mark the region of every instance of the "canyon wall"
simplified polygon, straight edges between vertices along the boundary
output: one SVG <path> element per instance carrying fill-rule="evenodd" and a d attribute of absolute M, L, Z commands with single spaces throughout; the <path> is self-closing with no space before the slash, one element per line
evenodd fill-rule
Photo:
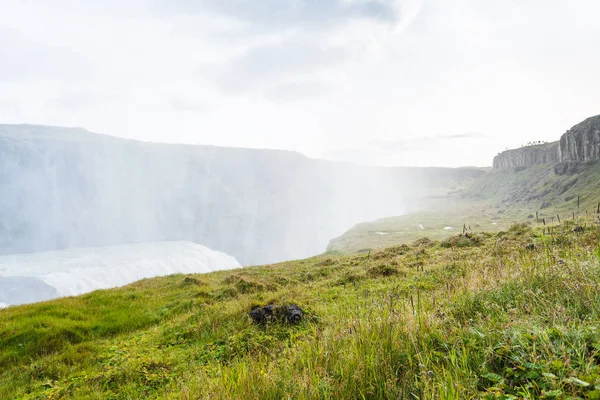
<path fill-rule="evenodd" d="M 493 161 L 493 168 L 504 169 L 522 167 L 527 167 L 538 164 L 549 163 L 555 163 L 559 161 L 559 154 L 558 152 L 559 142 L 554 142 L 550 143 L 523 147 L 518 149 L 508 150 L 501 153 L 496 156 Z"/>
<path fill-rule="evenodd" d="M 427 198 L 453 190 L 463 182 L 481 176 L 484 172 L 478 169 L 416 168 L 389 168 L 367 167 L 311 159 L 293 152 L 150 143 L 119 139 L 78 129 L 24 125 L 0 125 L 0 254 L 22 253 L 83 247 L 164 241 L 192 241 L 232 255 L 245 265 L 267 263 L 310 256 L 324 252 L 328 242 L 358 222 L 405 213 L 424 206 Z"/>

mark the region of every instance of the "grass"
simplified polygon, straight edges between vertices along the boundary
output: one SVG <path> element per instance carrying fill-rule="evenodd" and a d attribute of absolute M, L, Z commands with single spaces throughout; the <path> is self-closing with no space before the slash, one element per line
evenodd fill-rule
<path fill-rule="evenodd" d="M 31 305 L 0 310 L 0 399 L 334 399 L 435 399 L 600 398 L 600 262 L 599 231 L 591 216 L 580 216 L 579 224 L 586 227 L 583 232 L 573 232 L 574 222 L 565 221 L 548 237 L 537 224 L 518 224 L 498 233 L 471 233 L 438 241 L 426 239 L 365 254 L 326 255 L 305 260 L 195 276 L 180 275 L 144 280 L 127 287 Z M 270 323 L 264 326 L 252 324 L 247 313 L 256 305 L 298 303 L 308 315 L 300 325 Z"/>
<path fill-rule="evenodd" d="M 571 218 L 573 211 L 579 215 L 594 214 L 600 201 L 600 163 L 581 164 L 581 169 L 569 174 L 556 174 L 552 165 L 544 164 L 522 169 L 508 170 L 490 170 L 482 177 L 475 180 L 467 187 L 441 199 L 419 212 L 407 215 L 387 218 L 359 224 L 329 243 L 328 251 L 338 253 L 350 253 L 363 252 L 411 242 L 421 237 L 441 240 L 462 232 L 464 225 L 472 232 L 499 232 L 518 222 L 535 219 L 536 212 L 540 219 L 544 218 L 551 222 L 558 215 L 564 219 Z"/>
<path fill-rule="evenodd" d="M 467 205 L 463 205 L 436 211 L 419 212 L 403 216 L 387 218 L 359 224 L 339 237 L 332 240 L 328 247 L 328 252 L 348 253 L 367 252 L 372 249 L 381 249 L 405 243 L 409 243 L 423 237 L 427 237 L 434 240 L 442 240 L 462 232 L 464 224 L 472 232 L 497 232 L 508 229 L 512 223 L 525 220 L 526 216 L 521 213 L 493 208 L 481 202 L 474 202 Z M 500 210 L 504 214 L 497 214 Z"/>

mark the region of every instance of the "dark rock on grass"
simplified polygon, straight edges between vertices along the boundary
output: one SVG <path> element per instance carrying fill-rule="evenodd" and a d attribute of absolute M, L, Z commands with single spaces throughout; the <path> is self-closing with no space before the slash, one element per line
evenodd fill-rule
<path fill-rule="evenodd" d="M 583 227 L 578 225 L 579 226 L 576 226 L 573 230 L 573 232 L 580 233 L 580 232 L 584 232 L 584 228 Z"/>
<path fill-rule="evenodd" d="M 273 308 L 272 304 L 267 306 L 254 308 L 255 309 L 251 310 L 250 315 L 254 322 L 257 323 L 262 324 L 267 322 L 267 321 L 272 319 L 273 315 Z"/>
<path fill-rule="evenodd" d="M 529 244 L 525 247 L 526 249 L 527 250 L 532 251 L 536 250 L 536 248 L 535 244 Z"/>
<path fill-rule="evenodd" d="M 277 306 L 273 305 L 269 305 L 262 307 L 256 307 L 250 311 L 250 316 L 255 323 L 260 324 L 264 324 L 268 322 L 273 322 L 293 324 L 298 324 L 303 319 L 304 315 L 303 310 L 297 305 L 293 304 L 291 305 Z"/>
<path fill-rule="evenodd" d="M 303 312 L 301 308 L 299 306 L 295 305 L 288 305 L 284 307 L 283 312 L 281 316 L 285 319 L 287 323 L 294 324 L 300 323 L 303 317 Z"/>
<path fill-rule="evenodd" d="M 551 205 L 551 203 L 547 201 L 543 201 L 541 205 L 540 204 L 540 209 L 545 209 L 550 207 Z"/>

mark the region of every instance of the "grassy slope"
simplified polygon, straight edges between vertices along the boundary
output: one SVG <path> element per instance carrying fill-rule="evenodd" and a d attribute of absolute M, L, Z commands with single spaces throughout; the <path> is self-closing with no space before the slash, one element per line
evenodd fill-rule
<path fill-rule="evenodd" d="M 600 269 L 599 232 L 591 217 L 579 222 L 588 226 L 584 233 L 572 233 L 572 226 L 557 227 L 553 237 L 541 236 L 540 230 L 518 225 L 506 232 L 455 237 L 440 243 L 424 240 L 367 255 L 323 256 L 305 260 L 191 277 L 178 275 L 141 281 L 128 287 L 0 311 L 0 398 L 144 399 L 149 398 L 205 399 L 400 398 L 445 399 L 492 398 L 564 398 L 568 395 L 592 399 L 600 398 L 600 317 Z M 298 326 L 271 324 L 263 327 L 252 324 L 246 315 L 253 304 L 298 302 L 310 316 Z"/>
<path fill-rule="evenodd" d="M 496 232 L 505 229 L 516 222 L 525 220 L 539 211 L 540 217 L 550 219 L 558 213 L 565 219 L 574 212 L 582 214 L 594 212 L 600 199 L 600 163 L 587 165 L 583 171 L 570 175 L 556 175 L 551 165 L 540 165 L 522 170 L 500 171 L 494 170 L 477 180 L 465 191 L 446 198 L 418 213 L 359 224 L 338 238 L 332 240 L 328 249 L 331 252 L 358 252 L 367 249 L 382 248 L 412 241 L 424 236 L 436 239 L 443 239 L 461 232 L 464 225 L 470 226 L 473 232 Z M 580 210 L 577 209 L 577 196 L 581 197 Z M 550 203 L 549 207 L 542 209 L 542 202 Z M 445 227 L 453 227 L 446 231 Z"/>

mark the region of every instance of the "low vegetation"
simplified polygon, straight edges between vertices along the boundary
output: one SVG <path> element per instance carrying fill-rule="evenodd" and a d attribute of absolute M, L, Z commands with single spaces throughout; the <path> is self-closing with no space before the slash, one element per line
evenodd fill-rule
<path fill-rule="evenodd" d="M 410 242 L 424 236 L 440 241 L 463 232 L 463 228 L 467 228 L 469 232 L 488 232 L 493 233 L 506 230 L 513 224 L 523 221 L 533 221 L 538 216 L 540 220 L 545 219 L 551 224 L 557 217 L 569 219 L 574 211 L 577 215 L 590 215 L 597 212 L 600 201 L 600 162 L 582 164 L 553 166 L 549 164 L 543 164 L 510 170 L 491 170 L 482 177 L 475 180 L 468 186 L 427 206 L 420 212 L 358 224 L 341 236 L 331 241 L 328 250 L 339 253 L 353 253 L 384 248 Z"/>
<path fill-rule="evenodd" d="M 581 215 L 577 221 L 565 221 L 548 235 L 536 222 L 516 224 L 502 232 L 459 235 L 442 241 L 422 240 L 381 250 L 350 255 L 327 255 L 299 261 L 196 276 L 177 275 L 146 280 L 121 288 L 38 304 L 8 308 L 0 311 L 0 398 L 13 399 L 283 399 L 358 399 L 443 399 L 600 398 L 600 232 L 592 216 Z M 298 303 L 306 315 L 297 326 L 277 322 L 254 325 L 247 313 L 256 306 Z"/>

